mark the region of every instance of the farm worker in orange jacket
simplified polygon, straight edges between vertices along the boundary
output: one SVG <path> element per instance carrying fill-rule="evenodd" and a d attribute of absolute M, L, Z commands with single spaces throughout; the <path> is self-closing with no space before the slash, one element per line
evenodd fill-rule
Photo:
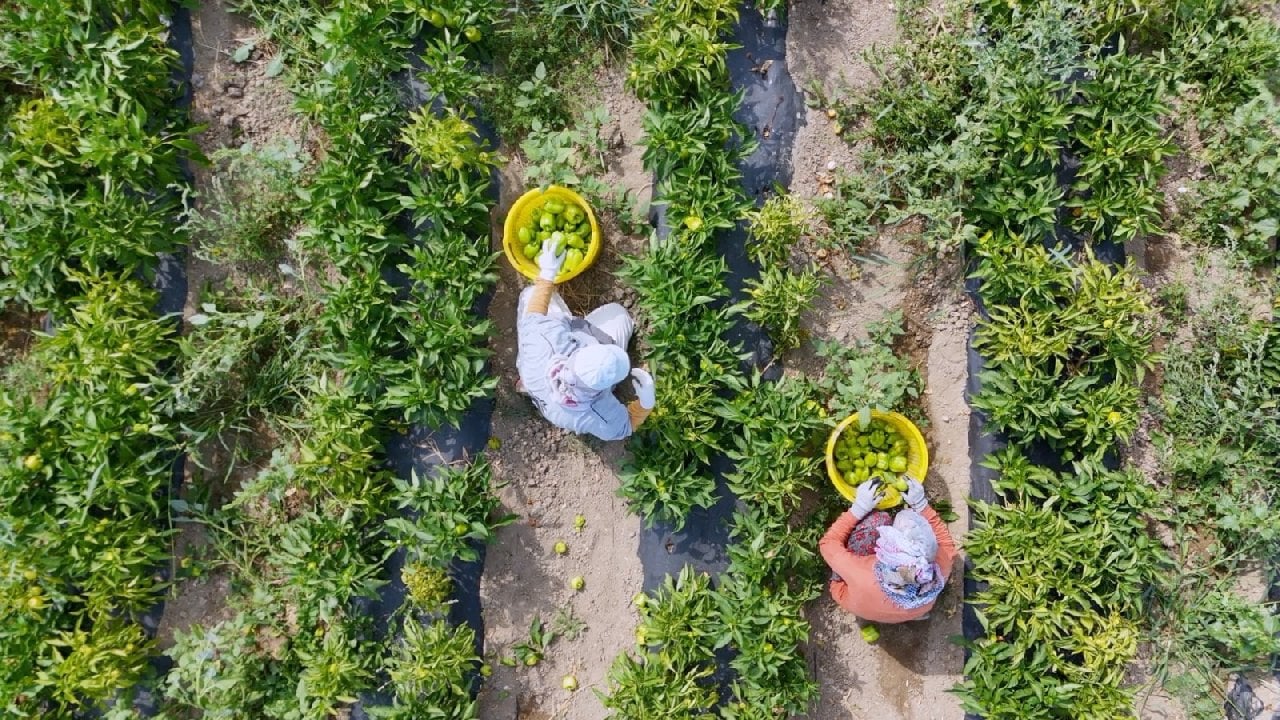
<path fill-rule="evenodd" d="M 634 323 L 625 309 L 616 302 L 602 306 L 581 319 L 574 317 L 555 290 L 555 280 L 563 264 L 566 253 L 557 254 L 554 241 L 546 240 L 538 257 L 539 276 L 535 284 L 522 292 L 517 311 L 518 352 L 517 367 L 523 389 L 532 399 L 544 417 L 557 426 L 582 434 L 591 434 L 603 440 L 616 440 L 628 437 L 647 417 L 655 405 L 656 391 L 653 377 L 643 368 L 632 369 L 626 348 L 634 329 Z M 612 394 L 613 387 L 629 377 L 637 398 L 625 406 Z"/>
<path fill-rule="evenodd" d="M 909 477 L 905 499 L 908 507 L 891 520 L 887 512 L 873 511 L 880 498 L 881 480 L 873 477 L 858 486 L 851 509 L 839 517 L 820 541 L 820 552 L 834 573 L 830 586 L 833 598 L 844 608 L 864 620 L 885 623 L 896 623 L 919 619 L 929 614 L 944 586 L 956 553 L 955 545 L 946 525 L 928 503 L 921 483 Z"/>

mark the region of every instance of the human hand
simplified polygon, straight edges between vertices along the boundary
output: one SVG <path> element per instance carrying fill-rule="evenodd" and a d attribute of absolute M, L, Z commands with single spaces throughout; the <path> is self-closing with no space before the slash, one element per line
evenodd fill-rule
<path fill-rule="evenodd" d="M 928 503 L 923 486 L 919 481 L 909 476 L 905 475 L 903 476 L 907 483 L 907 489 L 904 495 L 907 506 L 914 511 L 919 512 L 923 511 L 928 505 Z"/>
<path fill-rule="evenodd" d="M 647 410 L 652 410 L 656 403 L 656 388 L 654 380 L 651 374 L 647 371 L 641 368 L 636 368 L 631 371 L 632 383 L 634 389 L 641 407 Z"/>
<path fill-rule="evenodd" d="M 549 238 L 543 242 L 541 251 L 537 258 L 539 270 L 539 279 L 549 281 L 554 283 L 564 263 L 568 251 L 563 250 L 557 254 L 557 242 Z"/>
<path fill-rule="evenodd" d="M 856 490 L 854 501 L 850 508 L 850 512 L 859 521 L 872 511 L 882 498 L 882 492 L 883 484 L 880 478 L 876 477 L 867 480 L 860 484 Z"/>

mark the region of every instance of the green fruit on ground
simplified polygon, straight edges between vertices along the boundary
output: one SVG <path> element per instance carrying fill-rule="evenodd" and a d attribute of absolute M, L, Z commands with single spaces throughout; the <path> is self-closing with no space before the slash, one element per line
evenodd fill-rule
<path fill-rule="evenodd" d="M 576 576 L 570 580 L 570 585 L 572 589 L 576 591 L 580 591 L 584 589 L 585 585 L 585 579 L 581 576 Z"/>
<path fill-rule="evenodd" d="M 876 626 L 868 624 L 863 626 L 860 631 L 862 639 L 869 644 L 877 642 L 880 636 L 880 632 Z"/>
<path fill-rule="evenodd" d="M 537 654 L 533 654 L 526 657 L 524 663 L 525 665 L 530 667 L 535 666 L 540 662 L 540 658 Z"/>
<path fill-rule="evenodd" d="M 579 686 L 576 677 L 572 675 L 566 675 L 562 680 L 562 688 L 571 692 L 576 690 Z"/>
<path fill-rule="evenodd" d="M 557 541 L 553 547 L 555 553 L 559 555 L 567 554 L 568 550 L 567 544 L 563 541 Z"/>

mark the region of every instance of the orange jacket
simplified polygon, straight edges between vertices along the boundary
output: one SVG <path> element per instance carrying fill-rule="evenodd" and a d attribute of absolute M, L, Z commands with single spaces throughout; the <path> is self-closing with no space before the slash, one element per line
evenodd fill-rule
<path fill-rule="evenodd" d="M 928 613 L 937 601 L 914 609 L 904 609 L 893 603 L 881 589 L 874 573 L 875 555 L 859 556 L 848 550 L 847 543 L 857 521 L 851 513 L 843 512 L 821 539 L 819 549 L 825 561 L 841 579 L 831 581 L 830 590 L 833 597 L 843 608 L 865 620 L 886 623 L 898 623 L 917 619 Z M 956 555 L 956 548 L 948 528 L 932 507 L 926 507 L 921 514 L 930 523 L 938 542 L 936 561 L 944 573 L 949 573 Z"/>

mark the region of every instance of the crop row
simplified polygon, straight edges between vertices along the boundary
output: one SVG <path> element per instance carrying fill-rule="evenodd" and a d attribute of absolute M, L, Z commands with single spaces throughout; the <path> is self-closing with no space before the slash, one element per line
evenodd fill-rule
<path fill-rule="evenodd" d="M 723 337 L 730 323 L 724 261 L 715 250 L 714 233 L 733 227 L 750 206 L 741 187 L 738 160 L 751 150 L 748 132 L 731 118 L 741 98 L 730 90 L 725 56 L 731 45 L 723 40 L 737 19 L 736 4 L 722 0 L 703 3 L 664 2 L 654 8 L 632 42 L 633 57 L 627 84 L 650 108 L 644 119 L 645 166 L 660 177 L 657 193 L 665 204 L 670 233 L 653 241 L 649 254 L 626 259 L 621 275 L 639 292 L 638 305 L 650 324 L 646 338 L 659 390 L 657 408 L 629 445 L 632 456 L 623 476 L 622 493 L 641 516 L 681 527 L 690 509 L 713 505 L 715 484 L 709 465 L 713 453 L 724 446 L 725 428 L 714 411 L 719 393 L 740 382 L 739 353 Z"/>
<path fill-rule="evenodd" d="M 300 318 L 288 341 L 311 342 L 324 362 L 303 383 L 291 437 L 224 507 L 195 513 L 212 531 L 217 564 L 232 575 L 231 619 L 179 634 L 165 691 L 174 708 L 195 708 L 207 715 L 326 719 L 376 690 L 391 694 L 368 708 L 378 718 L 475 718 L 470 686 L 479 667 L 474 632 L 446 621 L 454 561 L 476 559 L 476 545 L 491 540 L 496 526 L 489 468 L 482 459 L 401 479 L 386 471 L 383 446 L 389 422 L 452 423 L 496 382 L 485 372 L 487 322 L 475 318 L 477 303 L 494 279 L 489 242 L 489 179 L 493 158 L 476 137 L 468 98 L 424 75 L 440 109 L 411 111 L 394 75 L 407 70 L 409 39 L 428 31 L 424 61 L 442 76 L 463 83 L 476 64 L 467 27 L 486 30 L 495 13 L 492 4 L 458 4 L 444 20 L 415 5 L 371 8 L 362 3 L 274 3 L 243 2 L 239 8 L 258 20 L 278 44 L 298 106 L 328 136 L 323 158 L 297 194 L 295 215 L 303 220 L 291 250 L 326 276 L 318 318 Z M 382 627 L 377 603 L 397 598 L 382 577 L 388 558 L 404 551 L 400 583 L 408 599 Z M 200 328 L 229 327 L 215 305 Z M 262 361 L 258 353 L 237 356 L 240 365 Z M 413 233 L 401 230 L 405 214 Z"/>
<path fill-rule="evenodd" d="M 828 409 L 847 413 L 866 406 L 895 407 L 909 395 L 912 383 L 888 346 L 895 334 L 887 328 L 865 347 L 821 349 L 834 368 L 829 377 L 764 381 L 758 373 L 746 379 L 739 374 L 740 350 L 723 341 L 733 315 L 740 312 L 769 329 L 780 352 L 799 345 L 798 319 L 821 285 L 817 273 L 790 269 L 791 245 L 804 233 L 808 218 L 795 200 L 781 196 L 748 214 L 737 165 L 753 146 L 730 118 L 741 97 L 728 91 L 724 40 L 738 15 L 732 5 L 675 3 L 656 7 L 635 39 L 630 85 L 651 108 L 645 122 L 646 166 L 658 173 L 672 233 L 655 240 L 648 255 L 627 260 L 626 275 L 640 293 L 640 306 L 651 324 L 650 342 L 665 398 L 632 446 L 633 457 L 621 492 L 648 521 L 663 520 L 679 528 L 690 510 L 714 502 L 710 460 L 721 453 L 734 467 L 724 478 L 740 504 L 732 516 L 727 571 L 716 579 L 687 567 L 651 594 L 636 596 L 641 622 L 636 632 L 637 648 L 616 658 L 603 704 L 619 717 L 676 717 L 773 718 L 805 712 L 818 691 L 801 650 L 811 631 L 802 609 L 822 591 L 820 564 L 815 552 L 825 513 L 801 510 L 802 498 L 829 492 L 821 480 L 823 442 L 831 425 Z M 762 265 L 762 278 L 748 280 L 750 299 L 737 306 L 726 306 L 725 266 L 712 244 L 712 233 L 732 227 L 746 217 L 751 219 L 750 256 Z"/>
<path fill-rule="evenodd" d="M 1233 5 L 1218 2 L 1190 3 L 1119 15 L 1106 3 L 1077 2 L 1027 7 L 998 0 L 979 4 L 975 34 L 962 32 L 964 10 L 953 7 L 947 15 L 956 32 L 938 34 L 922 48 L 895 52 L 882 84 L 850 107 L 868 116 L 868 132 L 882 148 L 872 159 L 890 182 L 850 182 L 843 201 L 887 222 L 921 214 L 934 249 L 943 253 L 963 242 L 970 252 L 985 314 L 974 339 L 985 360 L 981 390 L 971 401 L 1010 445 L 988 459 L 1002 503 L 975 503 L 978 526 L 965 542 L 975 577 L 985 588 L 975 599 L 985 632 L 971 647 L 965 682 L 958 690 L 967 710 L 993 718 L 1130 716 L 1133 707 L 1124 672 L 1151 631 L 1148 599 L 1172 564 L 1165 550 L 1146 533 L 1147 518 L 1158 515 L 1165 501 L 1137 472 L 1104 468 L 1102 459 L 1135 432 L 1141 407 L 1140 382 L 1152 364 L 1153 312 L 1133 270 L 1096 261 L 1091 247 L 1142 237 L 1161 228 L 1162 200 L 1157 184 L 1173 148 L 1158 123 L 1169 114 L 1174 80 L 1200 83 L 1217 98 L 1248 82 L 1225 62 L 1225 87 L 1207 78 L 1196 57 L 1208 54 L 1204 48 L 1272 36 L 1231 15 Z M 1069 244 L 1074 236 L 1086 241 L 1079 252 Z"/>
<path fill-rule="evenodd" d="M 175 500 L 183 521 L 208 523 L 217 564 L 233 578 L 232 619 L 180 635 L 164 690 L 169 703 L 215 716 L 325 717 L 380 684 L 396 694 L 380 715 L 415 718 L 445 708 L 453 718 L 475 716 L 467 686 L 478 665 L 472 631 L 446 624 L 449 565 L 492 536 L 494 506 L 484 462 L 402 481 L 380 469 L 388 418 L 449 423 L 495 383 L 483 371 L 487 325 L 472 314 L 479 296 L 493 280 L 486 197 L 491 161 L 466 121 L 474 111 L 454 97 L 442 114 L 408 114 L 391 74 L 403 69 L 406 44 L 430 19 L 414 7 L 371 10 L 360 3 L 240 5 L 270 23 L 301 107 L 329 136 L 320 166 L 287 199 L 290 215 L 306 219 L 296 236 L 296 257 L 330 281 L 308 305 L 266 293 L 206 302 L 180 343 L 168 322 L 153 317 L 156 296 L 135 279 L 151 270 L 155 254 L 178 246 L 178 154 L 195 152 L 172 109 L 175 54 L 165 46 L 165 4 L 86 3 L 71 16 L 56 2 L 0 10 L 0 82 L 5 88 L 0 182 L 15 202 L 2 207 L 5 299 L 55 310 L 58 330 L 8 373 L 19 382 L 0 401 L 4 542 L 3 703 L 13 714 L 59 715 L 130 692 L 147 675 L 152 643 L 132 620 L 159 600 L 171 534 L 165 526 L 174 447 L 185 445 L 200 462 L 199 442 L 258 418 L 289 431 L 269 464 L 217 510 Z M 369 601 L 378 596 L 384 562 L 393 549 L 410 546 L 403 579 L 412 599 L 399 638 L 383 648 L 374 637 Z M 470 42 L 460 28 L 445 27 L 431 39 L 428 53 L 450 53 L 461 70 Z M 406 209 L 412 212 L 418 243 L 396 228 Z M 399 263 L 403 289 L 383 277 Z M 289 383 L 289 393 L 268 385 L 267 377 Z"/>
<path fill-rule="evenodd" d="M 195 150 L 172 103 L 176 94 L 171 79 L 178 55 L 166 46 L 165 3 L 33 2 L 0 6 L 0 214 L 0 301 L 51 313 L 55 331 L 38 339 L 28 356 L 11 360 L 0 395 L 0 640 L 0 705 L 10 717 L 62 717 L 81 707 L 98 705 L 143 677 L 153 644 L 136 621 L 160 599 L 170 534 L 165 523 L 176 427 L 166 413 L 170 396 L 168 367 L 178 351 L 173 323 L 155 316 L 158 297 L 141 280 L 155 269 L 157 255 L 182 242 L 176 223 L 179 195 L 168 188 L 180 180 L 179 156 Z"/>

